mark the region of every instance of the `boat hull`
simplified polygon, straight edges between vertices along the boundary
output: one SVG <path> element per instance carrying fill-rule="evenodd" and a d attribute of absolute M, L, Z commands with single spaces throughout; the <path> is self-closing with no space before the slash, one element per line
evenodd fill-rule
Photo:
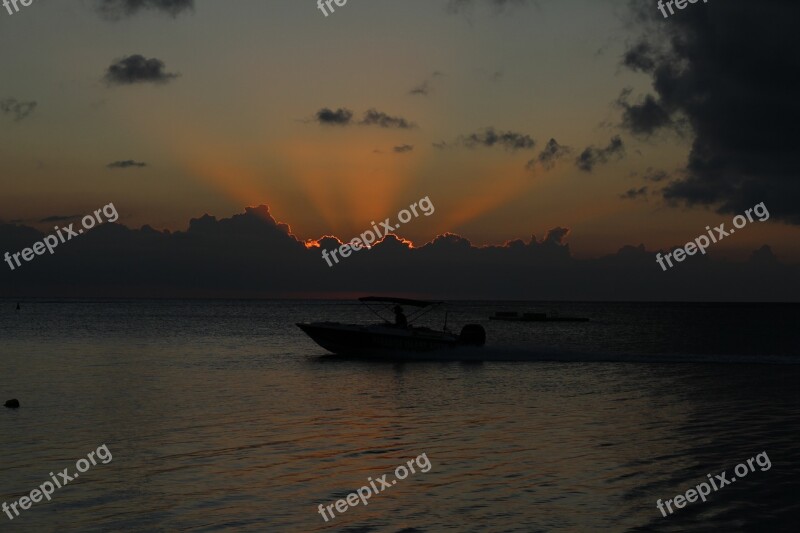
<path fill-rule="evenodd" d="M 421 353 L 452 348 L 461 345 L 458 336 L 444 332 L 439 332 L 425 328 L 405 328 L 387 325 L 364 326 L 324 322 L 322 323 L 300 323 L 296 325 L 321 347 L 335 354 L 367 356 L 384 355 L 395 355 L 407 352 Z"/>

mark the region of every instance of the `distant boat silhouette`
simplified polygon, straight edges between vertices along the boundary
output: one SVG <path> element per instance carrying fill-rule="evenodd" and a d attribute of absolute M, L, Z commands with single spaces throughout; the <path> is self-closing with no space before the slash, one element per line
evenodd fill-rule
<path fill-rule="evenodd" d="M 336 354 L 367 355 L 371 356 L 394 354 L 401 352 L 423 352 L 460 346 L 484 346 L 486 337 L 484 328 L 477 324 L 465 324 L 459 336 L 449 332 L 445 326 L 443 330 L 439 331 L 424 327 L 405 325 L 404 321 L 412 322 L 427 312 L 444 303 L 400 298 L 376 297 L 365 297 L 358 299 L 369 307 L 368 303 L 386 304 L 394 310 L 397 323 L 392 323 L 370 308 L 376 314 L 383 319 L 383 323 L 366 325 L 331 322 L 297 323 L 296 325 L 321 347 Z M 411 318 L 407 320 L 398 305 L 420 308 Z"/>
<path fill-rule="evenodd" d="M 510 321 L 521 322 L 587 322 L 591 319 L 580 317 L 572 317 L 552 316 L 548 317 L 546 313 L 525 313 L 521 314 L 517 312 L 496 312 L 494 315 L 490 316 L 490 320 Z"/>

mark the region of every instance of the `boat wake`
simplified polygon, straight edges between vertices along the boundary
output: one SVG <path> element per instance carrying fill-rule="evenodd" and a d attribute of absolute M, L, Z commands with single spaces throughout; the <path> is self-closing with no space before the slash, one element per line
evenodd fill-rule
<path fill-rule="evenodd" d="M 393 356 L 380 358 L 384 360 L 405 361 L 411 360 L 418 361 L 490 362 L 549 362 L 572 363 L 604 363 L 697 364 L 761 364 L 800 365 L 800 357 L 776 355 L 719 355 L 697 354 L 631 354 L 609 353 L 586 353 L 552 350 L 535 350 L 523 347 L 507 346 L 468 347 L 468 346 L 420 353 L 416 352 L 398 352 Z M 371 355 L 359 359 L 375 359 Z M 326 358 L 332 357 L 341 358 L 342 356 L 327 355 Z"/>

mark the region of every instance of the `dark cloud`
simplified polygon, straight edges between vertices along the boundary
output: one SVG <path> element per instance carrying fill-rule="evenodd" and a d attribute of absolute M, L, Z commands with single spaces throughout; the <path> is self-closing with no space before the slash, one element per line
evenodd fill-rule
<path fill-rule="evenodd" d="M 345 126 L 350 124 L 353 116 L 353 112 L 345 108 L 339 108 L 334 111 L 328 108 L 322 108 L 315 114 L 315 120 L 322 125 L 330 125 Z"/>
<path fill-rule="evenodd" d="M 376 125 L 385 128 L 391 128 L 410 129 L 416 127 L 416 125 L 401 117 L 394 117 L 382 112 L 377 111 L 376 109 L 372 108 L 365 113 L 364 117 L 360 123 L 362 125 Z"/>
<path fill-rule="evenodd" d="M 168 14 L 174 17 L 183 12 L 194 9 L 194 0 L 97 0 L 97 10 L 104 16 L 111 19 L 118 19 L 127 16 L 133 15 L 143 10 L 152 10 Z"/>
<path fill-rule="evenodd" d="M 657 47 L 653 46 L 654 43 L 643 41 L 639 41 L 632 45 L 624 52 L 622 60 L 623 65 L 634 71 L 648 72 L 653 70 L 656 65 L 656 59 L 661 53 Z"/>
<path fill-rule="evenodd" d="M 580 170 L 591 173 L 595 166 L 599 164 L 606 164 L 613 156 L 620 160 L 624 155 L 625 151 L 623 142 L 619 136 L 614 136 L 607 147 L 603 148 L 597 148 L 593 146 L 588 147 L 576 158 L 575 163 Z"/>
<path fill-rule="evenodd" d="M 797 2 L 792 0 L 761 0 L 757 5 L 745 0 L 727 0 L 722 2 L 695 5 L 665 20 L 652 4 L 631 0 L 630 5 L 641 34 L 631 43 L 623 57 L 623 66 L 648 75 L 652 80 L 653 94 L 625 109 L 623 121 L 632 132 L 645 135 L 668 129 L 678 120 L 685 120 L 693 138 L 685 175 L 662 189 L 664 198 L 676 204 L 715 206 L 720 213 L 739 213 L 763 201 L 775 218 L 800 225 L 800 177 L 796 154 L 800 139 L 800 75 L 800 34 L 797 30 Z"/>
<path fill-rule="evenodd" d="M 641 197 L 646 197 L 648 188 L 646 185 L 638 189 L 632 188 L 627 191 L 619 196 L 622 199 L 635 199 Z"/>
<path fill-rule="evenodd" d="M 430 94 L 431 88 L 431 84 L 429 80 L 426 80 L 410 90 L 409 93 L 411 95 L 421 95 L 426 96 Z"/>
<path fill-rule="evenodd" d="M 432 147 L 438 150 L 442 150 L 447 148 L 449 146 L 447 142 L 443 141 L 439 141 L 441 142 L 436 142 L 432 143 Z"/>
<path fill-rule="evenodd" d="M 166 83 L 179 76 L 178 74 L 166 72 L 164 62 L 156 58 L 147 59 L 141 55 L 135 54 L 121 59 L 109 66 L 104 79 L 111 85 L 127 85 L 139 83 Z"/>
<path fill-rule="evenodd" d="M 559 159 L 571 153 L 571 149 L 567 146 L 561 145 L 553 138 L 551 138 L 536 158 L 530 160 L 525 167 L 530 170 L 534 169 L 536 164 L 538 163 L 546 170 L 551 170 Z"/>
<path fill-rule="evenodd" d="M 142 168 L 147 166 L 147 164 L 143 162 L 139 162 L 132 160 L 122 160 L 113 162 L 107 165 L 107 168 L 112 169 Z"/>
<path fill-rule="evenodd" d="M 403 144 L 405 145 L 395 146 L 392 150 L 396 153 L 406 153 L 410 152 L 414 149 L 413 145 Z"/>
<path fill-rule="evenodd" d="M 133 230 L 117 223 L 103 223 L 81 237 L 59 245 L 55 254 L 41 256 L 12 272 L 4 263 L 0 273 L 0 289 L 6 296 L 157 297 L 273 297 L 383 293 L 454 299 L 478 299 L 679 301 L 796 300 L 800 297 L 800 265 L 788 265 L 777 260 L 769 248 L 759 248 L 747 262 L 732 262 L 716 259 L 713 247 L 706 256 L 696 255 L 665 274 L 655 261 L 655 253 L 642 246 L 626 246 L 615 253 L 595 259 L 575 259 L 567 242 L 570 232 L 566 227 L 553 227 L 544 238 L 516 239 L 501 245 L 476 246 L 463 236 L 448 233 L 414 247 L 391 235 L 368 250 L 358 251 L 329 268 L 319 249 L 292 235 L 288 225 L 276 221 L 264 205 L 226 219 L 207 215 L 191 220 L 186 231 L 158 231 L 148 226 Z M 49 234 L 24 226 L 0 224 L 0 249 L 18 253 Z M 329 236 L 318 240 L 324 250 L 340 246 L 340 238 Z"/>
<path fill-rule="evenodd" d="M 401 117 L 394 117 L 371 108 L 364 114 L 363 118 L 358 124 L 366 126 L 371 126 L 373 125 L 385 128 L 413 129 L 416 125 Z M 327 125 L 348 126 L 354 124 L 353 119 L 353 112 L 345 108 L 340 108 L 334 111 L 328 108 L 323 108 L 318 111 L 315 116 L 315 121 L 323 125 Z"/>
<path fill-rule="evenodd" d="M 535 145 L 534 139 L 528 135 L 509 131 L 505 132 L 497 131 L 494 128 L 490 127 L 479 132 L 459 137 L 457 143 L 469 148 L 502 146 L 507 150 L 512 151 L 528 149 L 532 149 Z"/>
<path fill-rule="evenodd" d="M 36 101 L 22 102 L 19 101 L 14 98 L 8 98 L 4 100 L 0 100 L 0 111 L 5 115 L 12 116 L 14 121 L 20 121 L 29 116 L 34 111 L 38 104 Z"/>
<path fill-rule="evenodd" d="M 443 73 L 439 71 L 434 71 L 432 75 L 421 83 L 410 90 L 409 93 L 411 95 L 418 95 L 425 96 L 429 95 L 432 91 L 433 87 L 433 81 L 438 77 L 443 76 Z"/>
<path fill-rule="evenodd" d="M 617 105 L 623 109 L 622 122 L 622 126 L 636 135 L 644 137 L 648 137 L 661 128 L 676 126 L 671 117 L 669 112 L 651 95 L 646 95 L 638 104 L 630 104 L 629 100 L 631 93 L 631 89 L 624 89 L 617 101 Z"/>

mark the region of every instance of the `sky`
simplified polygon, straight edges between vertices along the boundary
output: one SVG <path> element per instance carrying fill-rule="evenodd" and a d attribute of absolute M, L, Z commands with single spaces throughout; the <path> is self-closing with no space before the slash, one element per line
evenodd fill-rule
<path fill-rule="evenodd" d="M 125 227 L 184 232 L 204 214 L 226 220 L 260 204 L 299 241 L 311 246 L 327 235 L 345 242 L 421 198 L 428 197 L 437 210 L 406 225 L 396 233 L 417 249 L 450 232 L 480 248 L 545 236 L 561 227 L 572 258 L 591 262 L 632 245 L 653 252 L 682 244 L 762 201 L 772 216 L 713 246 L 714 259 L 744 261 L 764 245 L 784 264 L 800 263 L 800 194 L 793 154 L 797 138 L 797 7 L 786 1 L 698 3 L 664 19 L 653 2 L 620 0 L 351 0 L 325 17 L 313 0 L 36 0 L 12 15 L 0 8 L 0 219 L 9 235 L 24 225 L 49 234 L 53 220 L 68 220 L 113 202 Z"/>

